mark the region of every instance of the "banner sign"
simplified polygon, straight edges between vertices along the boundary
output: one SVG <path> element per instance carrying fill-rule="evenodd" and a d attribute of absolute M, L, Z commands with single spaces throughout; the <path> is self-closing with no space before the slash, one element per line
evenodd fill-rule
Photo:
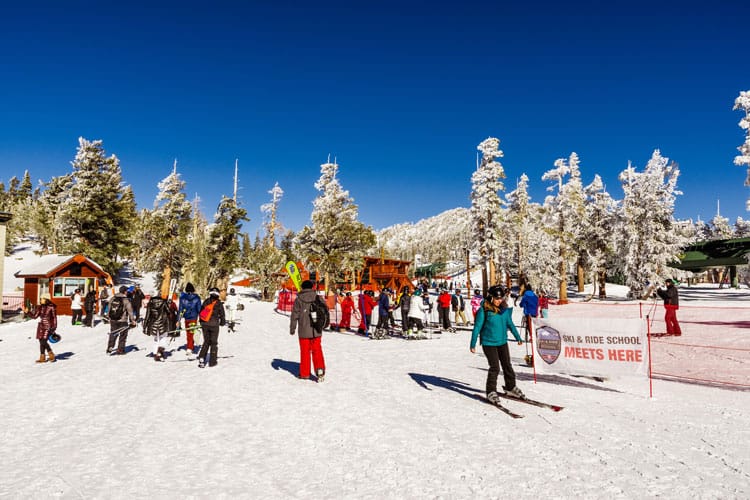
<path fill-rule="evenodd" d="M 292 280 L 298 292 L 301 288 L 301 278 L 299 269 L 297 265 L 294 261 L 288 261 L 285 266 L 285 270 Z"/>
<path fill-rule="evenodd" d="M 648 376 L 648 351 L 646 325 L 643 319 L 568 318 L 534 318 L 534 331 L 535 367 L 538 373 L 561 373 L 577 375 L 606 377 L 620 375 L 635 375 Z"/>

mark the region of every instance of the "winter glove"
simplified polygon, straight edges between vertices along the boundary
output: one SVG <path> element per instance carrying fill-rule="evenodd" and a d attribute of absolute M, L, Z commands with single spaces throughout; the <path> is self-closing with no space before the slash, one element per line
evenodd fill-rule
<path fill-rule="evenodd" d="M 136 322 L 132 322 L 129 324 L 129 328 L 131 329 L 136 327 L 137 326 Z"/>
<path fill-rule="evenodd" d="M 226 325 L 226 322 L 225 321 L 221 321 L 220 323 L 220 327 L 222 327 Z"/>
<path fill-rule="evenodd" d="M 296 333 L 294 331 L 290 331 L 290 335 L 294 336 L 293 335 Z"/>

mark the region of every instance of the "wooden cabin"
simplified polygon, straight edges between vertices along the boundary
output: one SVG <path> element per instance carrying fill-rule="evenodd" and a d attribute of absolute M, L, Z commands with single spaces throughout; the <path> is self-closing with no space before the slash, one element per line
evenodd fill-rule
<path fill-rule="evenodd" d="M 81 254 L 74 255 L 49 255 L 43 256 L 35 262 L 15 273 L 16 278 L 24 278 L 24 301 L 33 304 L 38 304 L 41 294 L 49 293 L 52 301 L 57 307 L 57 313 L 63 315 L 71 315 L 71 297 L 75 289 L 81 289 L 84 297 L 89 290 L 95 290 L 98 298 L 100 288 L 106 284 L 112 284 L 112 277 L 106 272 L 94 261 Z"/>
<path fill-rule="evenodd" d="M 407 287 L 412 291 L 414 286 L 408 276 L 408 268 L 411 263 L 411 261 L 364 256 L 364 267 L 360 274 L 358 281 L 361 289 L 365 289 L 380 290 L 384 288 L 389 288 L 395 291 L 400 291 L 403 287 Z"/>

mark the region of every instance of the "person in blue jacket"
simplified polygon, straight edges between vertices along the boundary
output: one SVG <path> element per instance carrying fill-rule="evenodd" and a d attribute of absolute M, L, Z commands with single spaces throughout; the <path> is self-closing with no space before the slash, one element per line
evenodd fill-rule
<path fill-rule="evenodd" d="M 198 319 L 202 304 L 200 297 L 195 292 L 195 286 L 191 283 L 187 283 L 184 291 L 180 296 L 178 309 L 179 309 L 182 319 L 184 319 L 187 340 L 186 347 L 186 354 L 188 358 L 192 360 L 195 348 L 194 335 L 199 327 L 198 323 Z"/>
<path fill-rule="evenodd" d="M 519 306 L 523 308 L 524 322 L 526 329 L 527 336 L 526 339 L 528 342 L 528 334 L 532 332 L 532 318 L 536 318 L 538 315 L 538 311 L 539 301 L 537 296 L 534 292 L 532 286 L 529 284 L 525 284 L 525 290 L 521 298 Z"/>
<path fill-rule="evenodd" d="M 519 345 L 524 344 L 512 320 L 512 308 L 508 307 L 506 302 L 507 292 L 500 286 L 491 286 L 477 313 L 470 343 L 470 352 L 474 353 L 478 338 L 489 365 L 486 383 L 486 393 L 488 401 L 496 403 L 499 398 L 497 391 L 497 379 L 502 365 L 505 384 L 503 388 L 506 395 L 522 399 L 526 397 L 517 386 L 515 374 L 511 362 L 508 344 L 508 338 L 507 331 L 511 331 Z"/>

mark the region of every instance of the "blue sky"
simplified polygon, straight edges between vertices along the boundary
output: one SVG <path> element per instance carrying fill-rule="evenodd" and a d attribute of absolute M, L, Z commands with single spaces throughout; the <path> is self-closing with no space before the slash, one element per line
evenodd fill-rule
<path fill-rule="evenodd" d="M 0 181 L 29 169 L 35 182 L 68 172 L 80 137 L 103 140 L 106 151 L 120 157 L 125 181 L 133 186 L 139 206 L 152 207 L 158 182 L 170 172 L 175 157 L 189 197 L 200 196 L 204 213 L 211 216 L 222 194 L 231 195 L 234 160 L 239 158 L 241 201 L 252 220 L 245 229 L 253 235 L 262 219 L 259 209 L 276 181 L 285 192 L 279 214 L 282 223 L 296 231 L 309 222 L 320 165 L 329 155 L 340 163 L 340 180 L 359 206 L 361 220 L 377 229 L 400 222 L 413 222 L 459 206 L 467 206 L 478 143 L 490 136 L 500 138 L 509 191 L 523 172 L 529 176 L 533 201 L 541 202 L 546 194 L 541 176 L 557 159 L 578 152 L 585 185 L 600 173 L 614 198 L 623 197 L 616 177 L 631 160 L 640 170 L 656 147 L 681 167 L 676 216 L 709 220 L 720 198 L 723 216 L 748 218 L 744 169 L 732 164 L 744 137 L 732 104 L 740 91 L 750 89 L 747 22 L 750 16 L 749 2 L 367 2 L 171 2 L 85 2 L 75 1 L 3 6 L 0 22 L 1 64 Z"/>

